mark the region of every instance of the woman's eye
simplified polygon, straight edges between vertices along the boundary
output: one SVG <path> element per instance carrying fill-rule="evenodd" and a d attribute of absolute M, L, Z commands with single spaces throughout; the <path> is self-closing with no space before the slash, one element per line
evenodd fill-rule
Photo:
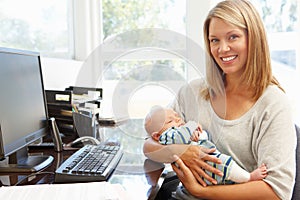
<path fill-rule="evenodd" d="M 233 40 L 237 38 L 239 36 L 235 35 L 232 35 L 228 38 L 231 40 Z"/>
<path fill-rule="evenodd" d="M 219 40 L 215 39 L 211 39 L 210 41 L 211 43 L 215 43 Z"/>

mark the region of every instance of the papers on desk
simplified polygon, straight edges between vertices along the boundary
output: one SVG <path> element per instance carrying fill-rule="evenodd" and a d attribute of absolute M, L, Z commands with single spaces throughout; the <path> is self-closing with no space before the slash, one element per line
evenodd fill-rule
<path fill-rule="evenodd" d="M 117 184 L 111 184 L 107 182 L 94 182 L 90 183 L 83 183 L 61 184 L 42 184 L 36 185 L 16 186 L 12 186 L 0 187 L 0 199 L 3 200 L 42 200 L 40 199 L 47 200 L 101 200 L 129 200 L 130 198 L 121 185 Z"/>
<path fill-rule="evenodd" d="M 120 117 L 116 118 L 112 117 L 103 117 L 99 116 L 97 119 L 99 125 L 102 126 L 115 126 L 120 125 L 124 123 L 128 120 L 128 117 Z"/>

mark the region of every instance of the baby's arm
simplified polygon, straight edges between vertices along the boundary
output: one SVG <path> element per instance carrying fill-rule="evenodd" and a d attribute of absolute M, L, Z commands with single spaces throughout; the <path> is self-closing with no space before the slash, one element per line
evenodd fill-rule
<path fill-rule="evenodd" d="M 164 132 L 163 132 L 159 138 L 159 143 L 164 145 L 173 144 L 188 144 L 190 140 L 191 134 L 187 128 L 181 127 L 173 127 L 168 129 Z"/>
<path fill-rule="evenodd" d="M 227 179 L 237 183 L 241 183 L 250 181 L 261 180 L 267 176 L 267 169 L 265 164 L 263 164 L 259 167 L 250 173 L 246 171 L 242 168 L 235 162 L 233 162 L 232 165 L 232 167 L 229 175 Z"/>
<path fill-rule="evenodd" d="M 201 135 L 202 129 L 200 125 L 193 121 L 189 121 L 184 125 L 180 127 L 173 127 L 168 129 L 160 135 L 159 141 L 160 143 L 165 145 L 168 144 L 188 144 L 192 141 L 198 142 L 199 139 L 201 139 L 200 133 Z"/>
<path fill-rule="evenodd" d="M 263 164 L 255 170 L 250 173 L 250 180 L 248 181 L 260 180 L 266 177 L 267 175 L 267 168 L 265 164 Z"/>
<path fill-rule="evenodd" d="M 203 139 L 203 137 L 202 138 L 201 136 L 202 132 L 204 135 L 202 128 L 203 127 L 199 124 L 193 121 L 189 121 L 183 126 L 190 128 L 188 129 L 192 132 L 191 134 L 190 141 L 197 142 L 201 139 Z M 207 136 L 204 137 L 206 140 L 207 138 Z M 206 132 L 205 134 L 207 134 Z"/>

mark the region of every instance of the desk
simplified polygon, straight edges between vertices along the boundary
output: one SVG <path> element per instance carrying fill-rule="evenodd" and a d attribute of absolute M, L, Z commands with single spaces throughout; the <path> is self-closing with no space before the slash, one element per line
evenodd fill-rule
<path fill-rule="evenodd" d="M 118 166 L 109 180 L 110 183 L 118 183 L 122 185 L 126 191 L 137 199 L 141 200 L 146 199 L 153 199 L 157 191 L 162 180 L 160 177 L 164 169 L 164 165 L 149 160 L 145 158 L 142 152 L 142 148 L 144 139 L 136 136 L 134 137 L 126 132 L 126 128 L 123 125 L 118 127 L 103 128 L 102 139 L 108 140 L 108 142 L 126 142 L 130 145 L 122 145 L 124 154 Z M 38 154 L 51 155 L 55 158 L 53 163 L 47 169 L 43 170 L 43 174 L 38 174 L 32 177 L 26 178 L 27 174 L 10 174 L 6 175 L 0 174 L 1 185 L 14 185 L 18 183 L 18 185 L 39 184 L 43 184 L 54 183 L 54 173 L 57 167 L 67 158 L 75 152 L 73 151 L 64 151 L 59 153 L 54 151 L 54 149 L 37 149 L 29 151 L 32 154 Z M 127 136 L 130 140 L 126 140 Z"/>
<path fill-rule="evenodd" d="M 131 119 L 125 123 L 117 126 L 118 127 L 102 127 L 100 130 L 100 139 L 104 141 L 116 142 L 120 142 L 123 148 L 123 156 L 118 166 L 110 180 L 111 183 L 119 183 L 131 194 L 135 194 L 139 197 L 141 197 L 136 199 L 150 199 L 156 194 L 158 187 L 161 183 L 160 175 L 161 175 L 164 169 L 164 165 L 151 161 L 145 157 L 142 150 L 146 135 L 143 126 L 143 119 Z"/>

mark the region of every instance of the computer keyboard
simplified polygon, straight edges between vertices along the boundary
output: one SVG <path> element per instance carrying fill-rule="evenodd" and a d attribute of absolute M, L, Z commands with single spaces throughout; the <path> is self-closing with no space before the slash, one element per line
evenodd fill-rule
<path fill-rule="evenodd" d="M 99 145 L 87 145 L 83 147 L 77 151 L 65 161 L 62 164 L 55 172 L 55 182 L 65 183 L 72 182 L 84 182 L 103 181 L 107 181 L 114 170 L 117 166 L 123 154 L 122 149 L 118 146 L 113 146 L 101 144 Z"/>

